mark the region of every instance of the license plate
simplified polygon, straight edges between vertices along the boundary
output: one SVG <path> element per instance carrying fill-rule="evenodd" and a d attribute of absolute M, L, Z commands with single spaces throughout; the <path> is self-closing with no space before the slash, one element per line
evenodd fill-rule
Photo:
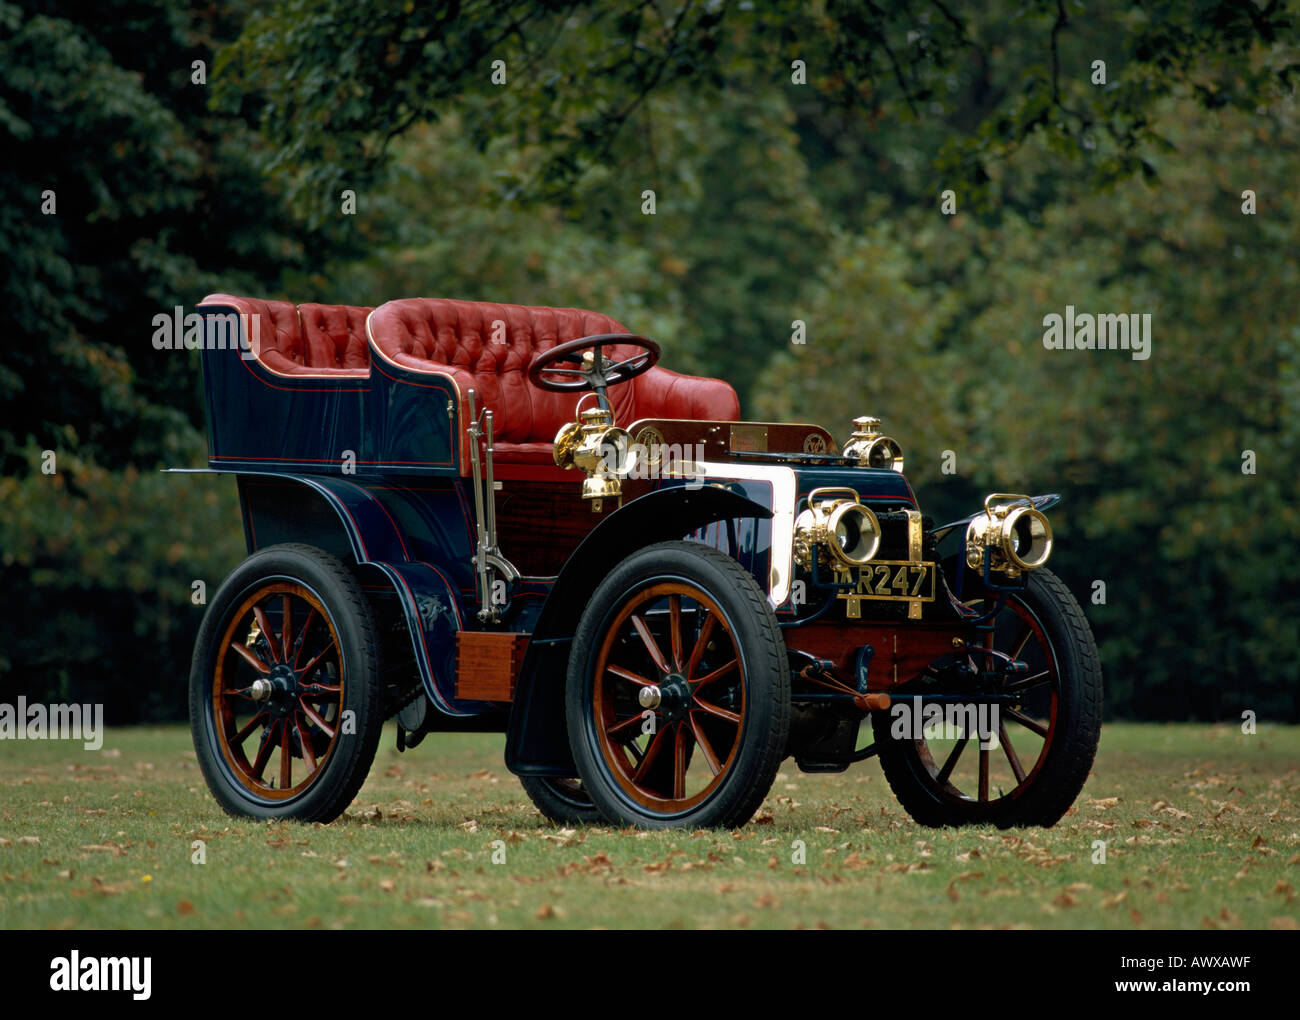
<path fill-rule="evenodd" d="M 857 569 L 856 586 L 853 590 L 841 593 L 841 598 L 848 600 L 850 617 L 857 617 L 861 599 L 908 602 L 912 604 L 909 608 L 909 615 L 919 619 L 920 603 L 934 601 L 936 588 L 935 573 L 936 566 L 933 562 L 874 561 Z"/>

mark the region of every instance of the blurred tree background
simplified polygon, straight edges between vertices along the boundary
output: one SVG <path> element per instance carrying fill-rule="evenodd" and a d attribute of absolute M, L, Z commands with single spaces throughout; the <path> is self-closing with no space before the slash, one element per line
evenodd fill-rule
<path fill-rule="evenodd" d="M 404 0 L 175 3 L 125 0 L 0 3 L 0 278 L 8 337 L 0 353 L 0 693 L 105 702 L 111 722 L 181 717 L 192 642 L 203 609 L 190 601 L 194 579 L 214 588 L 244 553 L 231 482 L 159 475 L 158 468 L 205 463 L 197 357 L 152 349 L 152 316 L 218 291 L 368 305 L 413 294 L 593 307 L 661 340 L 670 367 L 726 377 L 739 388 L 746 417 L 812 419 L 844 435 L 854 414 L 876 413 L 902 442 L 922 506 L 939 521 L 971 512 L 986 491 L 1061 491 L 1054 567 L 1084 604 L 1103 652 L 1110 714 L 1142 718 L 1300 718 L 1300 524 L 1295 480 L 1300 372 L 1296 75 L 1300 65 L 1293 15 L 1283 3 L 1216 0 L 1165 3 L 685 2 L 471 0 L 426 6 Z M 1043 349 L 1043 316 L 1077 311 L 1152 313 L 1152 355 Z M 356 191 L 357 215 L 341 214 L 342 190 Z M 41 473 L 44 450 L 56 452 L 57 473 Z"/>

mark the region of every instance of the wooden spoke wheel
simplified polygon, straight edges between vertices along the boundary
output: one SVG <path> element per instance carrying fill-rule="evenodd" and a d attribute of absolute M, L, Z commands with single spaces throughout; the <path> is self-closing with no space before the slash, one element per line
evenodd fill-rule
<path fill-rule="evenodd" d="M 364 780 L 373 756 L 382 722 L 378 682 L 377 641 L 368 605 L 354 578 L 338 561 L 313 547 L 288 545 L 268 548 L 247 559 L 218 590 L 201 629 L 191 676 L 191 721 L 199 760 L 211 791 L 231 814 L 327 821 L 342 812 Z"/>
<path fill-rule="evenodd" d="M 730 558 L 702 545 L 672 541 L 634 553 L 597 590 L 583 616 L 570 660 L 567 706 L 571 745 L 588 794 L 605 816 L 616 822 L 653 827 L 735 825 L 747 820 L 767 793 L 783 754 L 789 719 L 789 680 L 782 639 L 765 597 L 751 576 Z"/>
<path fill-rule="evenodd" d="M 986 645 L 1025 664 L 1025 672 L 1005 678 L 992 693 L 1015 695 L 1012 701 L 932 704 L 913 722 L 914 706 L 903 697 L 888 711 L 873 713 L 873 726 L 885 775 L 900 802 L 919 823 L 935 826 L 988 823 L 1000 825 L 1053 825 L 1076 799 L 1094 759 L 1100 731 L 1101 666 L 1086 618 L 1067 588 L 1049 571 L 1037 570 L 1029 578 L 1026 590 L 1008 596 L 1006 607 L 996 617 Z M 973 651 L 970 664 L 983 666 L 983 657 Z M 970 604 L 982 607 L 982 596 Z"/>
<path fill-rule="evenodd" d="M 280 580 L 257 586 L 231 616 L 231 621 L 221 639 L 212 689 L 212 706 L 220 749 L 235 778 L 253 794 L 272 799 L 286 799 L 300 793 L 325 764 L 340 735 L 344 682 L 337 636 L 316 594 L 298 583 Z"/>

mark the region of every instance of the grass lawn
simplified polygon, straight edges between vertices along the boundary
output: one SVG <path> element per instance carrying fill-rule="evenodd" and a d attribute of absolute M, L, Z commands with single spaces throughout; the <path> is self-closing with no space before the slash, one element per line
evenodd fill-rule
<path fill-rule="evenodd" d="M 1300 906 L 1300 728 L 1263 727 L 1252 737 L 1228 726 L 1111 724 L 1104 728 L 1099 759 L 1078 803 L 1056 828 L 931 830 L 915 825 L 901 809 L 872 761 L 834 776 L 802 775 L 787 761 L 757 818 L 742 830 L 650 833 L 595 827 L 564 831 L 544 821 L 502 763 L 503 736 L 475 734 L 432 737 L 400 756 L 387 732 L 368 782 L 345 816 L 330 826 L 249 822 L 224 816 L 205 788 L 184 726 L 108 731 L 102 751 L 85 751 L 78 742 L 5 742 L 0 747 L 0 925 L 6 928 L 407 927 L 749 927 L 1297 928 Z M 193 863 L 195 840 L 204 841 L 206 862 Z M 1093 863 L 1097 840 L 1106 841 L 1105 863 Z M 805 846 L 805 862 L 792 862 L 798 840 Z"/>

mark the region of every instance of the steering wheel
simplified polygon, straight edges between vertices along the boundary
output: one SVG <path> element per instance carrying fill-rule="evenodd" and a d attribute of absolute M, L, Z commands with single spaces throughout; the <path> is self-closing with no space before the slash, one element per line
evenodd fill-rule
<path fill-rule="evenodd" d="M 646 372 L 660 360 L 661 349 L 655 341 L 645 336 L 633 334 L 598 334 L 566 341 L 534 357 L 528 369 L 529 382 L 542 389 L 556 392 L 595 391 L 602 407 L 609 408 L 605 393 L 607 387 L 633 378 Z M 604 348 L 626 344 L 640 348 L 638 354 L 612 364 L 604 355 Z"/>

